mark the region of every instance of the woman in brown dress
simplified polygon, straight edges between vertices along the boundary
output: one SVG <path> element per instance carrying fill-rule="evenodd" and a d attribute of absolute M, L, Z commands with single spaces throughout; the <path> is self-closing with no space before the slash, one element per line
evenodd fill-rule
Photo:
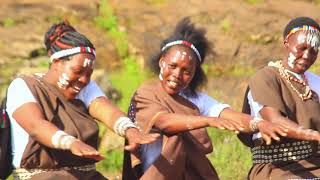
<path fill-rule="evenodd" d="M 170 180 L 175 179 L 179 180 L 186 179 L 218 179 L 218 176 L 212 165 L 205 155 L 212 152 L 212 145 L 205 127 L 211 127 L 235 131 L 252 132 L 258 130 L 263 134 L 263 138 L 269 142 L 273 139 L 278 140 L 278 135 L 285 136 L 287 131 L 285 126 L 273 124 L 267 121 L 234 111 L 228 105 L 220 103 L 205 94 L 198 91 L 198 87 L 205 82 L 206 77 L 201 67 L 205 59 L 209 44 L 205 36 L 205 31 L 194 26 L 187 17 L 178 23 L 174 32 L 168 39 L 164 40 L 160 47 L 161 51 L 153 58 L 153 63 L 159 74 L 159 80 L 145 83 L 137 90 L 133 97 L 129 110 L 129 116 L 141 129 L 144 133 L 153 132 L 157 132 L 161 134 L 161 138 L 152 144 L 143 145 L 134 153 L 130 154 L 126 151 L 123 170 L 123 179 L 141 179 Z"/>
<path fill-rule="evenodd" d="M 98 145 L 98 126 L 94 119 L 97 119 L 112 129 L 118 134 L 127 138 L 129 142 L 128 150 L 134 149 L 138 144 L 151 142 L 156 139 L 156 135 L 145 135 L 141 134 L 135 125 L 114 105 L 106 97 L 94 81 L 90 80 L 91 75 L 94 69 L 95 57 L 95 49 L 92 43 L 83 35 L 78 32 L 70 25 L 66 22 L 53 25 L 45 35 L 45 43 L 50 60 L 50 66 L 48 71 L 44 74 L 40 74 L 32 76 L 26 76 L 15 79 L 10 85 L 8 89 L 7 100 L 7 109 L 10 119 L 12 134 L 12 144 L 13 164 L 14 168 L 13 175 L 15 179 L 90 179 L 94 180 L 107 179 L 95 170 L 95 163 L 105 158 L 96 150 Z"/>
<path fill-rule="evenodd" d="M 283 41 L 286 55 L 282 60 L 271 62 L 265 67 L 260 70 L 251 78 L 245 100 L 243 111 L 275 123 L 287 124 L 291 124 L 295 131 L 289 131 L 287 137 L 283 137 L 280 142 L 274 142 L 270 145 L 265 144 L 259 140 L 260 132 L 241 138 L 246 145 L 250 146 L 253 154 L 253 166 L 249 174 L 249 179 L 256 180 L 262 180 L 266 179 L 271 180 L 304 179 L 313 180 L 320 179 L 320 149 L 318 144 L 320 140 L 319 132 L 320 128 L 320 106 L 319 102 L 320 86 L 320 77 L 312 73 L 307 71 L 317 58 L 320 41 L 319 24 L 312 19 L 307 17 L 301 17 L 291 20 L 287 25 L 283 33 L 284 40 Z"/>

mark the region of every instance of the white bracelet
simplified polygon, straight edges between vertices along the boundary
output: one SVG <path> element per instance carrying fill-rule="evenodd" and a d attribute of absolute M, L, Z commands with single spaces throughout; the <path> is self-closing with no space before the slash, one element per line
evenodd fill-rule
<path fill-rule="evenodd" d="M 54 147 L 57 148 L 59 147 L 61 139 L 63 136 L 67 135 L 68 134 L 63 131 L 59 130 L 55 132 L 55 133 L 51 138 L 51 142 Z"/>
<path fill-rule="evenodd" d="M 259 122 L 263 120 L 263 119 L 258 117 L 254 117 L 254 118 L 250 120 L 250 129 L 254 132 L 255 132 L 259 130 L 257 125 L 258 123 Z"/>
<path fill-rule="evenodd" d="M 121 132 L 120 132 L 124 137 L 125 135 L 125 131 L 130 128 L 136 128 L 137 129 L 136 125 L 133 123 L 127 123 L 123 125 L 121 129 Z"/>
<path fill-rule="evenodd" d="M 58 149 L 70 149 L 71 144 L 78 139 L 76 139 L 76 138 L 70 135 L 69 135 L 65 132 L 61 130 L 57 130 L 59 131 L 56 131 L 54 135 L 52 136 L 51 141 L 54 147 Z"/>
<path fill-rule="evenodd" d="M 116 134 L 117 134 L 124 137 L 125 135 L 125 131 L 130 128 L 134 128 L 138 129 L 136 125 L 127 117 L 119 117 L 117 121 L 115 123 L 113 127 L 114 130 Z"/>
<path fill-rule="evenodd" d="M 62 149 L 70 149 L 71 144 L 76 140 L 76 138 L 70 135 L 66 135 L 62 137 L 60 143 L 61 150 Z"/>

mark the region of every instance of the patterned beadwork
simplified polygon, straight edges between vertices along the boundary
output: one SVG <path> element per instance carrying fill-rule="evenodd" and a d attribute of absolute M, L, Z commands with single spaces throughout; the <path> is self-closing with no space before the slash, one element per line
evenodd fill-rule
<path fill-rule="evenodd" d="M 297 142 L 279 143 L 281 144 L 271 145 L 266 145 L 256 146 L 251 149 L 253 157 L 253 162 L 254 164 L 265 163 L 269 163 L 277 161 L 296 161 L 308 158 L 314 154 L 320 153 L 320 145 L 316 146 L 310 142 L 306 141 L 295 141 Z"/>
<path fill-rule="evenodd" d="M 96 170 L 95 164 L 92 164 L 88 165 L 80 166 L 68 167 L 64 167 L 56 169 L 26 169 L 22 168 L 14 169 L 12 174 L 14 178 L 14 179 L 25 180 L 32 178 L 32 176 L 45 172 L 52 171 L 70 170 L 88 171 Z"/>

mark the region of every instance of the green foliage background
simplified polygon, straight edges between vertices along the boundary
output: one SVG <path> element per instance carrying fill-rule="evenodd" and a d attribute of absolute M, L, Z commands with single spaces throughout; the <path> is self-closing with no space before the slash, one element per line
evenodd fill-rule
<path fill-rule="evenodd" d="M 141 67 L 137 63 L 136 57 L 128 53 L 128 42 L 126 33 L 119 31 L 117 20 L 117 18 L 112 11 L 112 9 L 109 5 L 107 0 L 102 0 L 100 8 L 100 14 L 95 20 L 96 25 L 106 30 L 106 35 L 113 38 L 116 44 L 119 53 L 123 60 L 123 65 L 120 72 L 112 73 L 109 76 L 113 86 L 122 93 L 122 99 L 117 104 L 122 110 L 126 112 L 132 95 L 142 82 L 151 77 L 147 71 L 141 70 Z M 225 131 L 208 128 L 209 133 L 214 145 L 214 151 L 210 154 L 208 156 L 210 160 L 214 165 L 221 179 L 234 179 L 236 180 L 245 179 L 251 165 L 250 151 L 238 140 L 235 134 Z M 102 162 L 99 167 L 102 171 L 106 171 L 108 174 L 121 173 L 123 155 L 121 148 L 116 150 L 108 151 L 103 152 L 107 158 L 107 160 Z M 249 75 L 253 72 L 247 69 L 236 67 L 231 67 L 227 74 L 231 76 L 238 76 Z M 208 72 L 209 67 L 205 64 L 204 69 Z M 222 26 L 227 30 L 227 26 L 225 22 Z M 214 76 L 219 76 L 219 74 L 211 74 Z"/>

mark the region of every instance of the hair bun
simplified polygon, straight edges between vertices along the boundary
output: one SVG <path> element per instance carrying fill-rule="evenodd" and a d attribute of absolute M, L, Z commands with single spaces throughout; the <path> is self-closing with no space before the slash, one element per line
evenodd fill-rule
<path fill-rule="evenodd" d="M 74 31 L 76 31 L 69 23 L 67 20 L 65 20 L 61 22 L 62 23 L 52 25 L 48 31 L 46 32 L 45 36 L 44 41 L 47 51 L 49 50 L 51 46 L 56 40 L 62 36 L 67 32 Z"/>

